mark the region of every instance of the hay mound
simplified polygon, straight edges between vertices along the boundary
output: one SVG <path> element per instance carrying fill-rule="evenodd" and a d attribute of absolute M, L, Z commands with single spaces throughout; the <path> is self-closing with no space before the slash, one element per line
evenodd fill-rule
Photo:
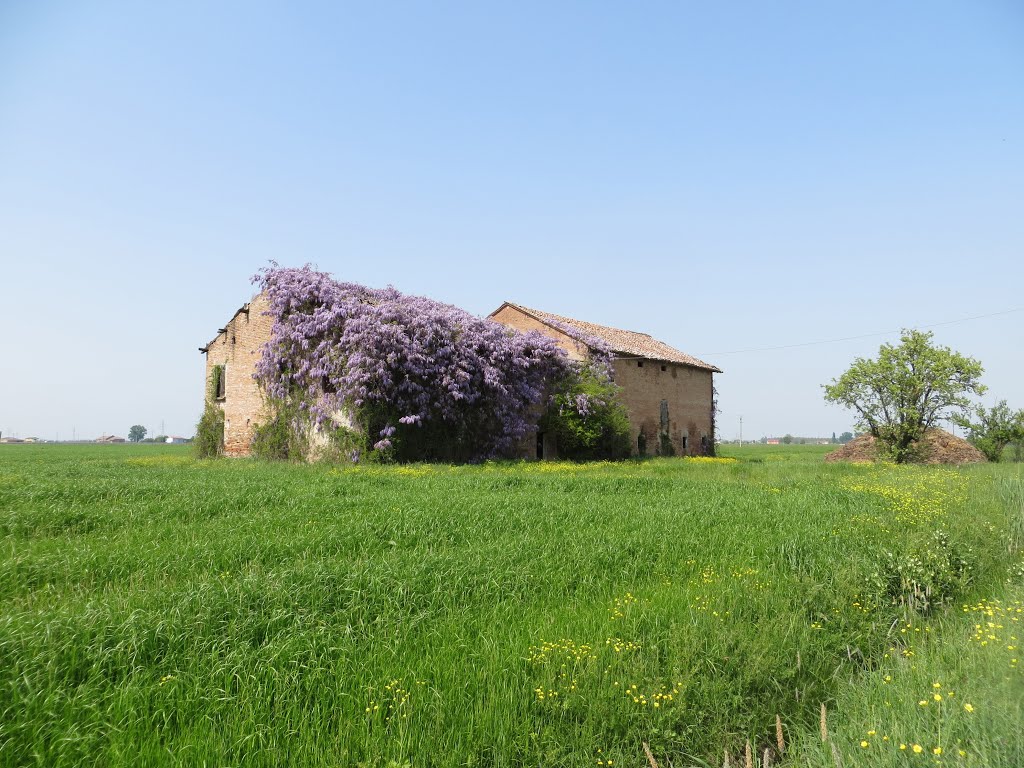
<path fill-rule="evenodd" d="M 971 463 L 985 462 L 986 458 L 980 451 L 965 440 L 938 428 L 930 428 L 921 441 L 921 458 L 914 463 L 933 464 L 948 464 L 959 465 Z M 872 462 L 878 460 L 878 449 L 875 438 L 870 435 L 861 435 L 840 448 L 826 455 L 825 462 L 845 461 L 850 462 Z"/>

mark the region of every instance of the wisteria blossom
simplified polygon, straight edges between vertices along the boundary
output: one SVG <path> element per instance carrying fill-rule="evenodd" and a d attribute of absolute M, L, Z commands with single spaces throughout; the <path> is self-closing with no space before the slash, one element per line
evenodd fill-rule
<path fill-rule="evenodd" d="M 254 374 L 270 398 L 293 403 L 316 425 L 323 426 L 339 412 L 351 414 L 376 451 L 432 440 L 429 458 L 446 455 L 474 461 L 509 453 L 535 425 L 555 386 L 571 379 L 576 367 L 552 339 L 537 332 L 523 333 L 428 298 L 405 295 L 392 288 L 378 289 L 338 281 L 312 267 L 284 268 L 273 265 L 252 278 L 267 295 L 274 321 L 271 339 L 265 347 Z M 590 404 L 579 402 L 582 411 Z"/>

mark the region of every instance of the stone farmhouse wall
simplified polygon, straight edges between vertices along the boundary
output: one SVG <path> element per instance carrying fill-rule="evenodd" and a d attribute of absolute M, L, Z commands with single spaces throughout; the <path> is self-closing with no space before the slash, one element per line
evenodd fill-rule
<path fill-rule="evenodd" d="M 203 396 L 209 393 L 215 365 L 224 365 L 224 395 L 215 399 L 216 405 L 223 410 L 225 419 L 224 442 L 225 454 L 231 456 L 245 456 L 250 454 L 254 429 L 264 412 L 264 398 L 253 376 L 263 345 L 270 339 L 273 319 L 265 313 L 270 306 L 264 294 L 260 294 L 236 312 L 230 321 L 206 347 L 206 372 Z"/>
<path fill-rule="evenodd" d="M 662 434 L 667 434 L 676 455 L 703 455 L 712 439 L 713 375 L 710 370 L 674 363 L 636 357 L 617 357 L 613 364 L 615 382 L 621 389 L 621 396 L 629 417 L 633 455 L 638 455 L 640 444 L 645 443 L 645 455 L 660 454 Z M 586 354 L 586 346 L 561 331 L 507 304 L 492 315 L 492 319 L 522 331 L 536 330 L 556 340 L 571 357 L 578 360 Z M 550 458 L 556 450 L 545 439 L 542 452 L 543 458 Z M 531 447 L 537 442 L 535 434 L 523 444 Z M 523 452 L 532 458 L 538 453 L 527 448 Z M 639 440 L 642 432 L 645 440 Z"/>

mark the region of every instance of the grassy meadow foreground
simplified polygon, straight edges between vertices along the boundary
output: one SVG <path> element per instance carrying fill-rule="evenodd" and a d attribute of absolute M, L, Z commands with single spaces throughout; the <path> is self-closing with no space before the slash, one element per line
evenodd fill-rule
<path fill-rule="evenodd" d="M 1024 765 L 1024 674 L 1017 643 L 1024 625 L 1024 480 L 1018 464 L 962 469 L 824 465 L 820 448 L 743 448 L 730 460 L 668 459 L 624 464 L 340 467 L 193 460 L 184 447 L 0 446 L 0 765 L 642 766 L 646 742 L 661 766 L 741 764 L 748 739 L 754 760 L 795 765 Z M 820 735 L 821 704 L 826 704 L 827 742 Z M 779 755 L 775 716 L 781 719 L 784 748 Z"/>

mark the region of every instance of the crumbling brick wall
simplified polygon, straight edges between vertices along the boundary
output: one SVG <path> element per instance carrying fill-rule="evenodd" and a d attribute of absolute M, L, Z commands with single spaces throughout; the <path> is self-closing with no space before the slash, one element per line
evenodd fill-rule
<path fill-rule="evenodd" d="M 231 456 L 244 456 L 250 453 L 254 429 L 265 412 L 263 394 L 253 376 L 263 345 L 270 339 L 273 320 L 266 312 L 269 304 L 265 296 L 261 294 L 239 310 L 206 348 L 206 371 L 204 397 L 209 393 L 215 366 L 224 366 L 224 395 L 215 399 L 216 405 L 224 411 L 225 420 L 224 441 L 225 454 Z"/>
<path fill-rule="evenodd" d="M 637 358 L 618 358 L 613 362 L 615 381 L 622 389 L 622 399 L 629 415 L 633 453 L 636 454 L 640 432 L 645 434 L 647 455 L 656 455 L 660 452 L 663 423 L 667 430 L 667 436 L 676 455 L 702 455 L 712 437 L 711 411 L 713 398 L 712 371 L 684 365 Z"/>

